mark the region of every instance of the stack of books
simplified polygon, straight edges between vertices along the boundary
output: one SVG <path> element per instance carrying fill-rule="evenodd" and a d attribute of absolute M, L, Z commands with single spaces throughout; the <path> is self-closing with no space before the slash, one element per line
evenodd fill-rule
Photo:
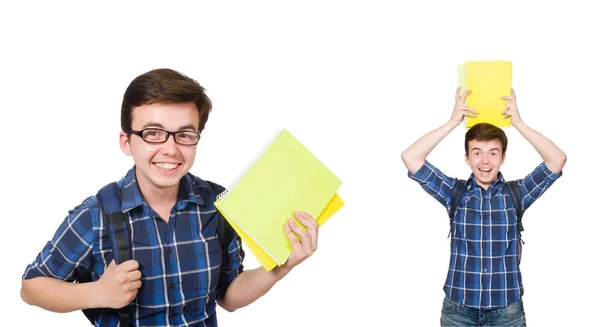
<path fill-rule="evenodd" d="M 468 61 L 463 64 L 458 65 L 459 82 L 461 87 L 461 92 L 471 89 L 471 94 L 467 97 L 466 104 L 470 107 L 478 112 L 477 117 L 466 117 L 465 122 L 465 126 L 469 128 L 478 123 L 484 122 L 492 124 L 499 127 L 506 127 L 511 126 L 510 117 L 506 118 L 502 114 L 505 109 L 505 104 L 508 100 L 501 99 L 502 96 L 510 96 L 512 84 L 512 61 Z"/>
<path fill-rule="evenodd" d="M 218 196 L 215 205 L 261 264 L 268 271 L 284 264 L 292 252 L 291 244 L 284 231 L 284 226 L 289 218 L 293 218 L 293 212 L 303 211 L 309 213 L 321 226 L 345 204 L 337 193 L 342 181 L 286 129 L 280 129 L 227 189 Z M 302 224 L 296 221 L 298 225 L 306 229 Z"/>

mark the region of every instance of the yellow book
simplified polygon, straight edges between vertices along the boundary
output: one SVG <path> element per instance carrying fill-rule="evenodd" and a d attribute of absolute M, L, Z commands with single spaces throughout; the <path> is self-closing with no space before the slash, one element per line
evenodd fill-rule
<path fill-rule="evenodd" d="M 465 126 L 469 128 L 478 123 L 484 122 L 492 124 L 499 127 L 506 127 L 510 126 L 510 118 L 504 118 L 502 114 L 505 108 L 505 104 L 507 100 L 502 100 L 501 96 L 507 96 L 511 94 L 512 80 L 512 61 L 468 61 L 463 65 L 459 65 L 459 80 L 463 92 L 470 89 L 471 93 L 466 100 L 466 104 L 470 107 L 478 111 L 477 117 L 465 117 Z"/>
<path fill-rule="evenodd" d="M 459 64 L 458 67 L 459 84 L 461 88 L 461 93 L 466 91 L 465 74 L 465 64 Z"/>
<path fill-rule="evenodd" d="M 261 247 L 257 244 L 234 223 L 225 216 L 224 216 L 228 221 L 232 227 L 255 256 L 259 262 L 264 268 L 265 270 L 270 271 L 278 265 L 268 254 L 263 251 Z M 317 223 L 321 226 L 345 204 L 339 195 L 336 193 L 327 206 L 316 219 Z"/>
<path fill-rule="evenodd" d="M 332 199 L 343 182 L 286 129 L 281 129 L 267 144 L 257 156 L 228 188 L 218 196 L 215 205 L 240 236 L 245 235 L 247 245 L 253 243 L 278 265 L 285 263 L 292 250 L 291 246 L 284 231 L 284 225 L 295 211 L 304 211 L 315 217 L 319 217 Z M 260 260 L 257 251 L 252 251 Z"/>

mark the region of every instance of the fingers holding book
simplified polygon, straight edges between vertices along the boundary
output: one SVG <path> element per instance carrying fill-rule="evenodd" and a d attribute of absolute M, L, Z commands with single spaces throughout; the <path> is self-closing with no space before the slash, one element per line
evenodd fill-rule
<path fill-rule="evenodd" d="M 307 229 L 309 235 L 310 240 L 310 244 L 313 252 L 317 250 L 318 242 L 318 234 L 319 226 L 316 220 L 312 216 L 305 212 L 302 211 L 294 213 L 294 217 L 302 223 Z"/>
<path fill-rule="evenodd" d="M 505 104 L 505 109 L 502 113 L 504 118 L 506 118 L 510 117 L 512 121 L 513 125 L 514 123 L 518 123 L 522 120 L 521 119 L 518 108 L 516 102 L 516 96 L 514 91 L 515 90 L 511 88 L 511 96 L 502 96 L 501 99 L 504 100 L 508 100 Z"/>
<path fill-rule="evenodd" d="M 466 97 L 471 93 L 471 90 L 468 90 L 461 94 L 461 87 L 458 87 L 456 91 L 455 98 L 455 103 L 451 119 L 453 121 L 457 124 L 460 124 L 465 116 L 470 117 L 476 117 L 478 113 L 477 111 L 471 108 L 465 104 Z"/>
<path fill-rule="evenodd" d="M 292 254 L 285 264 L 290 268 L 295 266 L 309 257 L 317 250 L 318 240 L 318 232 L 319 226 L 315 219 L 309 214 L 305 212 L 294 212 L 294 218 L 302 224 L 300 226 L 294 219 L 289 218 L 287 223 L 284 226 L 285 233 L 290 241 L 292 248 Z"/>

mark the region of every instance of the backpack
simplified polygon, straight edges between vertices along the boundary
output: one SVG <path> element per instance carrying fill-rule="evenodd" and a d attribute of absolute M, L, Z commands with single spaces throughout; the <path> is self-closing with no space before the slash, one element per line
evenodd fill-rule
<path fill-rule="evenodd" d="M 521 239 L 521 234 L 524 230 L 522 222 L 522 219 L 524 212 L 521 207 L 521 203 L 516 181 L 509 181 L 503 183 L 508 186 L 508 190 L 512 201 L 515 207 L 517 217 L 518 233 L 519 238 L 518 247 L 518 260 L 520 264 L 522 250 L 522 246 L 525 242 Z M 453 230 L 452 224 L 455 212 L 457 208 L 458 204 L 464 195 L 466 188 L 466 180 L 458 180 L 458 182 L 454 189 L 454 191 L 451 200 L 451 207 L 449 211 L 450 225 L 450 230 L 448 236 L 449 237 Z"/>
<path fill-rule="evenodd" d="M 128 230 L 128 220 L 121 210 L 122 196 L 117 183 L 113 182 L 103 187 L 96 195 L 105 223 L 108 228 L 108 235 L 114 257 L 115 263 L 119 264 L 131 259 L 130 242 Z M 217 224 L 217 231 L 221 245 L 221 251 L 226 252 L 229 244 L 233 240 L 234 234 L 232 227 L 223 219 L 219 218 Z M 98 308 L 82 309 L 82 311 L 93 326 L 97 317 L 104 310 L 114 310 L 112 309 Z M 128 306 L 118 309 L 119 315 L 119 326 L 124 327 L 129 326 L 129 313 Z M 213 182 L 207 181 L 218 196 L 224 189 Z M 79 283 L 92 282 L 91 274 L 87 274 L 75 281 Z"/>

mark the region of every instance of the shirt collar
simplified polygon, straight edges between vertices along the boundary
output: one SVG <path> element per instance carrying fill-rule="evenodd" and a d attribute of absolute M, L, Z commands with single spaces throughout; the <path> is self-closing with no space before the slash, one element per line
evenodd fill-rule
<path fill-rule="evenodd" d="M 495 181 L 490 184 L 490 187 L 495 187 L 499 185 L 499 184 L 503 184 L 505 181 L 503 176 L 501 172 L 498 172 L 498 177 Z M 472 172 L 471 174 L 468 180 L 467 179 L 467 184 L 466 184 L 469 190 L 472 190 L 477 184 L 474 179 L 474 175 Z"/>
<path fill-rule="evenodd" d="M 178 210 L 182 210 L 189 202 L 193 202 L 199 205 L 204 205 L 204 201 L 200 193 L 195 190 L 194 185 L 194 177 L 188 172 L 183 177 L 180 181 L 180 187 L 178 195 L 177 208 Z"/>
<path fill-rule="evenodd" d="M 126 212 L 144 204 L 145 204 L 136 178 L 136 166 L 134 165 L 127 173 L 124 179 L 123 190 L 122 192 L 123 196 L 123 200 L 121 208 L 122 212 Z M 193 179 L 190 173 L 186 173 L 180 181 L 179 186 L 178 198 L 176 204 L 176 210 L 182 210 L 186 207 L 188 203 L 193 202 L 203 206 L 204 202 L 200 193 L 196 192 L 193 186 Z"/>

